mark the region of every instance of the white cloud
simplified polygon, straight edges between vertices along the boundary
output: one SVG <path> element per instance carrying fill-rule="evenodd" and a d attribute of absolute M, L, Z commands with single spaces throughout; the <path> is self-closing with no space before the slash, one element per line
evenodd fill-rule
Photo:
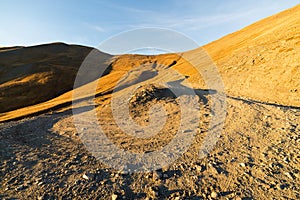
<path fill-rule="evenodd" d="M 95 25 L 93 26 L 92 27 L 92 28 L 100 32 L 105 32 L 105 29 L 99 26 Z"/>

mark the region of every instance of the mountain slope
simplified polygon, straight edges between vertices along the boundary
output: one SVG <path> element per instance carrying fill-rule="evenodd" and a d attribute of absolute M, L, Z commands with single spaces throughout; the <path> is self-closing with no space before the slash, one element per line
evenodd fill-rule
<path fill-rule="evenodd" d="M 221 75 L 227 95 L 237 98 L 248 99 L 271 104 L 300 107 L 300 66 L 299 62 L 300 58 L 299 50 L 300 46 L 300 5 L 290 9 L 260 21 L 241 30 L 224 37 L 203 47 L 215 63 Z M 0 88 L 2 105 L 0 120 L 7 120 L 48 109 L 72 101 L 72 92 L 59 96 L 63 93 L 71 90 L 77 70 L 86 55 L 90 52 L 91 48 L 69 46 L 61 44 L 55 44 L 38 47 L 5 49 L 0 52 L 1 76 L 1 83 Z M 103 58 L 103 67 L 111 66 L 110 75 L 100 78 L 101 85 L 97 90 L 97 94 L 108 93 L 112 92 L 119 79 L 129 70 L 146 63 L 158 67 L 162 65 L 170 66 L 184 75 L 189 76 L 188 80 L 195 88 L 204 89 L 209 89 L 202 78 L 186 59 L 200 63 L 199 67 L 205 71 L 207 62 L 202 60 L 199 56 L 204 49 L 200 48 L 181 54 L 171 54 L 155 56 L 125 55 L 112 58 L 108 55 L 100 53 Z M 22 62 L 19 61 L 19 51 L 23 52 Z M 41 103 L 35 108 L 34 103 Z M 139 77 L 132 77 L 134 83 L 135 78 L 139 79 Z M 10 98 L 16 99 L 11 103 Z M 26 108 L 29 104 L 34 106 Z M 19 108 L 23 110 L 12 110 Z M 29 70 L 22 71 L 24 68 Z"/>
<path fill-rule="evenodd" d="M 28 106 L 47 101 L 60 95 L 68 91 L 72 90 L 77 72 L 81 64 L 92 48 L 75 45 L 69 45 L 61 43 L 55 43 L 30 47 L 0 48 L 0 98 L 1 102 L 0 109 L 0 113 L 9 111 Z M 110 57 L 109 55 L 99 52 L 99 56 L 103 58 L 103 65 Z M 97 78 L 95 75 L 91 80 L 87 80 L 87 82 Z"/>
<path fill-rule="evenodd" d="M 264 102 L 272 103 L 289 106 L 300 106 L 300 20 L 300 5 L 260 21 L 234 33 L 228 35 L 203 47 L 213 59 L 217 66 L 221 75 L 228 95 L 239 97 L 247 98 Z M 186 57 L 191 57 L 191 59 L 197 59 L 196 55 L 198 50 L 188 51 Z"/>

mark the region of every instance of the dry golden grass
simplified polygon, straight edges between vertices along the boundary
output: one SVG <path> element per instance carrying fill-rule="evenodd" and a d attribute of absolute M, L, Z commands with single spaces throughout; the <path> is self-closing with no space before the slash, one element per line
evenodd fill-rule
<path fill-rule="evenodd" d="M 228 35 L 203 47 L 208 53 L 218 68 L 223 80 L 227 94 L 231 96 L 288 106 L 300 106 L 300 53 L 300 5 L 283 12 L 262 20 L 234 33 Z M 1 78 L 0 92 L 1 96 L 0 121 L 4 121 L 36 113 L 70 103 L 72 99 L 73 82 L 80 64 L 91 49 L 79 46 L 70 46 L 63 44 L 51 44 L 25 48 L 16 47 L 12 48 L 1 48 L 0 61 L 2 68 L 0 72 Z M 100 78 L 96 94 L 111 92 L 119 80 L 128 70 L 146 63 L 156 63 L 160 65 L 170 66 L 184 75 L 189 76 L 188 80 L 197 88 L 206 88 L 205 83 L 194 68 L 184 59 L 193 60 L 201 59 L 198 55 L 202 47 L 182 54 L 172 54 L 153 56 L 127 55 L 118 56 L 111 60 L 112 69 L 109 74 Z M 201 61 L 203 66 L 196 66 L 204 70 L 207 62 Z M 106 61 L 110 59 L 109 55 L 103 54 Z M 103 67 L 109 66 L 104 61 Z M 90 87 L 88 83 L 83 88 Z"/>

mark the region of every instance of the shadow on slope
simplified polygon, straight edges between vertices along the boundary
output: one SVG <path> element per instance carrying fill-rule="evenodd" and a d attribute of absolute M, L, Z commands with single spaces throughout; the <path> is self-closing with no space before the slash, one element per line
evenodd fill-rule
<path fill-rule="evenodd" d="M 64 93 L 73 89 L 73 85 L 79 68 L 86 57 L 93 49 L 93 48 L 76 45 L 69 45 L 61 43 L 55 43 L 30 47 L 7 48 L 0 52 L 0 99 L 1 97 L 0 113 L 9 111 L 39 103 L 52 99 Z M 98 57 L 98 63 L 93 67 L 107 67 L 107 62 L 111 57 L 110 55 L 94 50 Z M 81 83 L 82 85 L 98 78 L 98 74 L 93 73 L 92 69 L 88 75 L 88 79 Z M 112 67 L 109 67 L 105 73 L 108 74 Z M 80 73 L 78 76 L 82 76 Z"/>

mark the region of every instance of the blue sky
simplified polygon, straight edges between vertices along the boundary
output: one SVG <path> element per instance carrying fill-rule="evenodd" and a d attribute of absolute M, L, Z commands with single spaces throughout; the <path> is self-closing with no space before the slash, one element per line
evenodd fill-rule
<path fill-rule="evenodd" d="M 195 0 L 126 0 L 88 0 L 84 1 L 58 0 L 39 0 L 0 0 L 0 46 L 31 45 L 53 42 L 62 42 L 92 46 L 96 46 L 104 40 L 123 31 L 137 28 L 150 27 L 166 28 L 178 31 L 186 35 L 194 40 L 200 45 L 208 43 L 230 33 L 240 29 L 256 21 L 296 5 L 300 3 L 300 0 L 291 0 L 287 1 L 279 0 Z"/>

